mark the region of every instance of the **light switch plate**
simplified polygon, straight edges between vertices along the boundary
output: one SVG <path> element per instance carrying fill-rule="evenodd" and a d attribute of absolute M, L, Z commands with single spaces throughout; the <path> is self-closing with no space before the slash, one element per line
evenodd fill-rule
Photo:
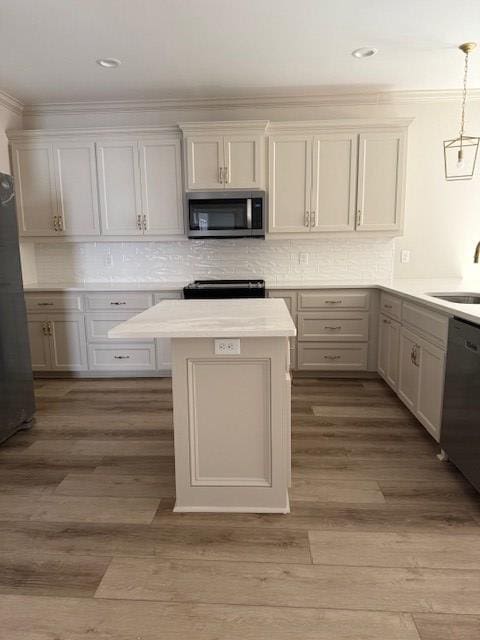
<path fill-rule="evenodd" d="M 240 339 L 215 339 L 215 355 L 239 355 L 241 351 L 240 350 Z"/>

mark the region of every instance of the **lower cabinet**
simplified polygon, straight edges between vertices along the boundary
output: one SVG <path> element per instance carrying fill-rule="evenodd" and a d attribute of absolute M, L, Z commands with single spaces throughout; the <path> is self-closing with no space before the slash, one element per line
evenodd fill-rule
<path fill-rule="evenodd" d="M 170 339 L 122 341 L 108 338 L 109 330 L 152 305 L 167 299 L 178 299 L 182 297 L 180 291 L 169 291 L 158 293 L 124 291 L 120 292 L 87 292 L 83 294 L 55 293 L 26 293 L 26 300 L 29 311 L 28 324 L 31 351 L 32 367 L 35 372 L 81 372 L 86 371 L 111 376 L 149 372 L 155 375 L 171 375 L 171 343 Z M 52 312 L 44 313 L 38 307 L 52 307 Z M 68 311 L 74 301 L 80 311 Z"/>
<path fill-rule="evenodd" d="M 28 318 L 28 322 L 32 361 L 32 367 L 34 371 L 83 371 L 88 369 L 84 318 L 83 314 L 36 314 Z"/>
<path fill-rule="evenodd" d="M 400 334 L 400 360 L 398 394 L 402 400 L 434 438 L 439 442 L 441 425 L 445 368 L 446 354 L 444 350 L 438 347 L 411 331 L 402 327 Z"/>
<path fill-rule="evenodd" d="M 136 342 L 132 343 L 125 343 L 117 344 L 113 341 L 109 343 L 97 344 L 90 344 L 88 347 L 88 353 L 89 367 L 91 371 L 115 372 L 116 371 L 156 371 L 156 363 L 155 346 L 153 342 L 141 343 Z"/>
<path fill-rule="evenodd" d="M 400 323 L 388 318 L 384 314 L 380 314 L 378 336 L 378 371 L 387 383 L 396 391 L 398 387 L 399 364 L 400 346 L 400 331 L 401 327 Z"/>

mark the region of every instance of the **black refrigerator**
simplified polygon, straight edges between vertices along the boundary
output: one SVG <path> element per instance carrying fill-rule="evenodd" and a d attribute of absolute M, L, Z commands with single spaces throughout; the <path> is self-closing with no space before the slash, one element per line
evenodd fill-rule
<path fill-rule="evenodd" d="M 29 427 L 35 411 L 33 383 L 25 304 L 24 300 L 13 180 L 9 175 L 0 173 L 0 444 L 17 431 Z"/>

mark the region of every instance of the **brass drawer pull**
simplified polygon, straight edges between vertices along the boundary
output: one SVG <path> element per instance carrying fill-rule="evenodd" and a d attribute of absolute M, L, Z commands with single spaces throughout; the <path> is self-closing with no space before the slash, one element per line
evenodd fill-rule
<path fill-rule="evenodd" d="M 325 304 L 338 304 L 342 303 L 342 300 L 325 300 Z"/>
<path fill-rule="evenodd" d="M 121 302 L 115 301 L 111 302 L 110 301 L 110 305 L 114 305 L 117 306 L 121 305 L 125 305 L 128 304 L 124 301 L 119 301 Z"/>
<path fill-rule="evenodd" d="M 324 326 L 324 329 L 329 330 L 340 330 L 343 328 L 340 326 Z"/>
<path fill-rule="evenodd" d="M 324 355 L 324 359 L 331 360 L 336 360 L 340 359 L 341 356 L 339 355 Z"/>
<path fill-rule="evenodd" d="M 128 359 L 131 357 L 128 355 L 116 355 L 115 354 L 114 359 Z"/>
<path fill-rule="evenodd" d="M 54 303 L 52 302 L 39 302 L 38 301 L 37 306 L 54 306 Z"/>

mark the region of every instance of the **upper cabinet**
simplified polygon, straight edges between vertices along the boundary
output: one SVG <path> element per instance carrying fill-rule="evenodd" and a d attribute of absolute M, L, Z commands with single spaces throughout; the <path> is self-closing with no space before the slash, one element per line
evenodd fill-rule
<path fill-rule="evenodd" d="M 358 189 L 357 196 L 357 231 L 396 231 L 401 228 L 403 216 L 404 186 L 405 178 L 405 151 L 406 133 L 397 131 L 388 131 L 384 132 L 371 132 L 359 135 Z"/>
<path fill-rule="evenodd" d="M 184 133 L 186 166 L 186 190 L 258 189 L 264 188 L 264 154 L 266 122 L 248 122 L 216 123 L 189 123 L 180 125 Z"/>
<path fill-rule="evenodd" d="M 35 134 L 35 141 L 28 140 L 28 132 L 21 134 L 22 140 L 12 142 L 12 155 L 17 197 L 17 206 L 20 236 L 33 237 L 65 237 L 78 238 L 88 236 L 128 237 L 180 235 L 184 234 L 180 139 L 178 134 L 140 137 L 122 134 L 102 136 L 100 130 L 97 135 L 76 133 L 75 138 L 65 135 L 57 136 L 45 134 L 44 139 Z"/>
<path fill-rule="evenodd" d="M 53 144 L 54 162 L 56 185 L 57 207 L 59 233 L 71 235 L 98 235 L 100 230 L 99 224 L 96 169 L 95 160 L 95 146 L 93 142 L 70 142 L 66 141 Z"/>
<path fill-rule="evenodd" d="M 302 122 L 237 121 L 192 123 L 146 129 L 107 129 L 45 132 L 39 131 L 11 132 L 10 137 L 20 236 L 74 239 L 164 239 L 184 235 L 184 191 L 265 190 L 265 175 L 268 164 L 268 233 L 273 235 L 308 234 L 368 232 L 399 236 L 403 229 L 407 132 L 409 119 L 395 118 L 387 121 L 345 120 Z"/>
<path fill-rule="evenodd" d="M 355 131 L 345 127 L 345 131 L 324 131 L 314 132 L 314 124 L 295 127 L 299 132 L 271 134 L 269 138 L 269 233 L 310 233 L 356 231 L 384 232 L 389 233 L 402 232 L 403 220 L 407 122 L 395 127 L 389 128 L 369 129 L 366 133 Z M 278 129 L 289 129 L 288 125 L 282 125 Z"/>
<path fill-rule="evenodd" d="M 138 236 L 147 235 L 158 236 L 183 234 L 184 229 L 183 220 L 180 144 L 178 139 L 149 138 L 140 140 L 120 141 L 107 141 L 97 143 L 97 158 L 99 178 L 100 207 L 103 233 L 107 235 L 121 236 L 128 235 Z"/>
<path fill-rule="evenodd" d="M 114 141 L 97 142 L 97 158 L 99 182 L 99 198 L 102 223 L 102 230 L 105 235 L 143 235 L 143 227 L 141 201 L 140 170 L 138 158 L 138 145 L 137 141 L 114 140 Z"/>

